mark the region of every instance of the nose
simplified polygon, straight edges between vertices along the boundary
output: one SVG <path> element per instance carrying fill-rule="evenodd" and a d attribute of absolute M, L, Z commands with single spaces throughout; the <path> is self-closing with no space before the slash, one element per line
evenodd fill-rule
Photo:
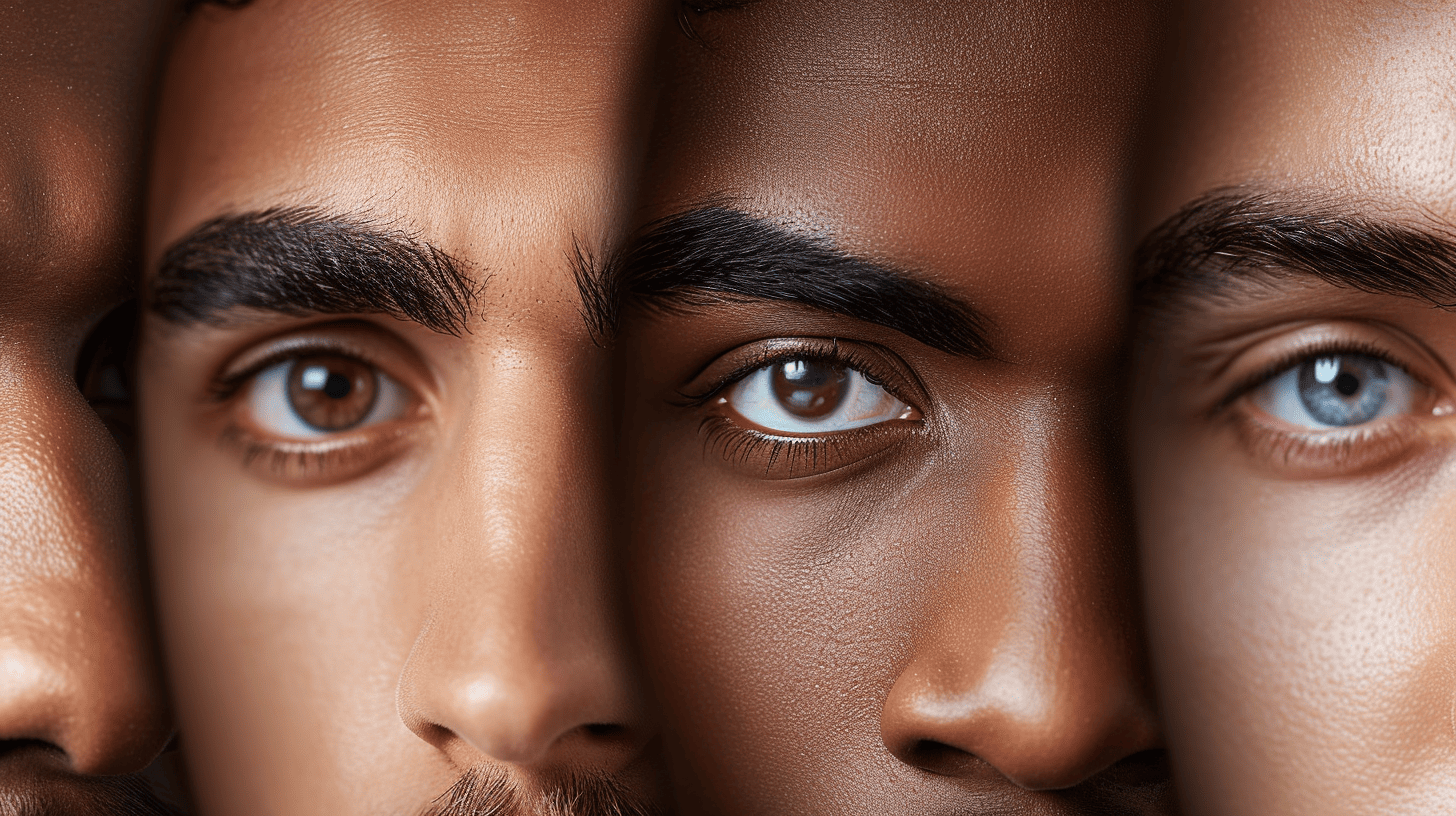
<path fill-rule="evenodd" d="M 117 445 L 65 373 L 8 356 L 0 361 L 0 496 L 0 745 L 45 744 L 63 753 L 71 771 L 87 774 L 112 774 L 141 770 L 161 751 L 170 732 L 142 595 L 142 581 L 132 538 L 125 464 Z"/>
<path fill-rule="evenodd" d="M 460 437 L 458 459 L 449 467 L 450 497 L 423 584 L 428 606 L 401 679 L 397 697 L 401 718 L 416 734 L 465 766 L 484 760 L 540 772 L 568 767 L 612 774 L 631 764 L 651 735 L 629 656 L 608 539 L 604 479 L 603 431 L 589 417 L 567 421 L 541 414 L 550 408 L 537 401 L 538 412 L 521 412 L 517 406 L 482 405 Z"/>
<path fill-rule="evenodd" d="M 994 772 L 1029 791 L 1070 788 L 1135 755 L 1161 747 L 1143 652 L 1134 556 L 1122 502 L 1099 448 L 1061 435 L 1037 438 L 1032 427 L 1009 451 L 977 497 L 976 516 L 967 527 L 977 530 L 960 545 L 974 563 L 958 564 L 940 586 L 910 660 L 893 685 L 881 714 L 882 737 L 888 750 L 905 763 L 945 777 L 971 777 Z"/>

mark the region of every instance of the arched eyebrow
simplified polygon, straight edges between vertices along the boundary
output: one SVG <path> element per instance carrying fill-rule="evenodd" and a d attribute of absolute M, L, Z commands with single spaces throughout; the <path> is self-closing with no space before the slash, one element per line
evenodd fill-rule
<path fill-rule="evenodd" d="M 1135 257 L 1138 305 L 1156 310 L 1184 306 L 1201 299 L 1217 299 L 1241 283 L 1252 280 L 1311 279 L 1359 291 L 1419 299 L 1444 309 L 1456 308 L 1456 237 L 1437 225 L 1414 225 L 1362 214 L 1328 194 L 1299 191 L 1280 193 L 1225 187 L 1194 200 L 1154 230 L 1143 241 Z"/>
<path fill-rule="evenodd" d="M 224 325 L 252 311 L 300 317 L 318 314 L 385 314 L 412 321 L 438 332 L 457 335 L 465 330 L 476 300 L 476 288 L 454 257 L 410 234 L 314 208 L 295 207 L 224 216 L 206 222 L 167 250 L 145 290 L 147 309 L 174 325 L 208 324 Z"/>
<path fill-rule="evenodd" d="M 781 226 L 725 206 L 703 206 L 654 222 L 601 270 L 596 281 L 583 281 L 583 302 L 596 313 L 588 320 L 608 333 L 614 328 L 620 308 L 629 305 L 669 311 L 689 311 L 726 302 L 763 301 L 792 303 L 890 328 L 926 345 L 951 354 L 987 359 L 993 357 L 988 318 L 927 280 L 842 252 L 823 240 L 793 232 Z"/>

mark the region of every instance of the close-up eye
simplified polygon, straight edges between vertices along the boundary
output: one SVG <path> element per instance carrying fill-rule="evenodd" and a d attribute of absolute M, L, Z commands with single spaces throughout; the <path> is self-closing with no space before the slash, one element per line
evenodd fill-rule
<path fill-rule="evenodd" d="M 859 428 L 892 420 L 913 418 L 915 410 L 858 370 L 829 361 L 810 358 L 797 358 L 768 365 L 754 371 L 729 388 L 723 397 L 723 403 L 752 425 L 771 433 L 794 435 L 828 434 Z"/>
<path fill-rule="evenodd" d="M 317 354 L 297 357 L 273 364 L 256 374 L 247 396 L 252 422 L 258 429 L 285 439 L 304 440 L 315 439 L 403 417 L 412 402 L 406 388 L 375 367 L 360 360 L 337 354 Z"/>
<path fill-rule="evenodd" d="M 1424 387 L 1400 367 L 1370 355 L 1354 353 L 1330 353 L 1308 357 L 1259 386 L 1251 394 L 1253 401 L 1272 416 L 1297 427 L 1313 430 L 1350 428 L 1411 411 Z"/>

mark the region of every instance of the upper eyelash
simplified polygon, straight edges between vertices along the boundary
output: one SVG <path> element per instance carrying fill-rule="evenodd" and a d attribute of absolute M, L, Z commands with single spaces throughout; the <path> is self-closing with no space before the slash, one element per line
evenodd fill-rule
<path fill-rule="evenodd" d="M 830 338 L 831 348 L 827 353 L 819 349 L 791 348 L 777 350 L 757 356 L 717 379 L 701 393 L 692 394 L 681 391 L 677 392 L 681 399 L 680 406 L 690 408 L 705 405 L 725 390 L 756 371 L 783 362 L 795 360 L 811 360 L 827 362 L 856 371 L 870 383 L 885 389 L 898 399 L 904 400 L 883 378 L 875 373 L 877 362 L 849 347 L 841 346 L 837 338 Z"/>
<path fill-rule="evenodd" d="M 332 354 L 355 360 L 382 371 L 382 367 L 355 349 L 339 343 L 322 340 L 314 343 L 303 343 L 275 350 L 239 371 L 215 377 L 208 387 L 208 399 L 213 402 L 224 402 L 236 396 L 246 383 L 258 374 L 277 364 L 304 357 L 322 354 Z"/>
<path fill-rule="evenodd" d="M 1315 357 L 1341 355 L 1361 355 L 1371 357 L 1398 368 L 1423 385 L 1430 387 L 1429 382 L 1395 357 L 1389 350 L 1365 339 L 1344 341 L 1328 341 L 1293 350 L 1282 355 L 1274 361 L 1240 380 L 1232 389 L 1229 395 L 1214 407 L 1213 413 L 1219 413 L 1253 390 L 1263 385 L 1302 361 Z"/>

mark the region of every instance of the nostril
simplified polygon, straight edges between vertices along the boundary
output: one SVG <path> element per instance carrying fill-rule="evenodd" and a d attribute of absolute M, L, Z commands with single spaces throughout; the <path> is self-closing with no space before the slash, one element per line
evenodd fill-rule
<path fill-rule="evenodd" d="M 627 732 L 626 727 L 618 724 L 596 723 L 591 723 L 583 726 L 585 733 L 592 737 L 600 739 L 620 739 L 625 737 Z"/>
<path fill-rule="evenodd" d="M 975 755 L 942 742 L 922 739 L 915 742 L 902 752 L 900 759 L 905 763 L 934 774 L 961 778 L 995 772 L 994 768 Z"/>

